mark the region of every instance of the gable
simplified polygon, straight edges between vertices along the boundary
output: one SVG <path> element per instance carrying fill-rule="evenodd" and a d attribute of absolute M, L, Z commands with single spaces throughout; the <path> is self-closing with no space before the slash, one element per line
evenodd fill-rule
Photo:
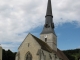
<path fill-rule="evenodd" d="M 38 48 L 40 48 L 40 46 L 38 42 L 34 39 L 30 33 L 29 33 L 21 44 L 18 49 L 19 50 L 23 49 L 24 48 L 28 48 L 30 46 Z"/>

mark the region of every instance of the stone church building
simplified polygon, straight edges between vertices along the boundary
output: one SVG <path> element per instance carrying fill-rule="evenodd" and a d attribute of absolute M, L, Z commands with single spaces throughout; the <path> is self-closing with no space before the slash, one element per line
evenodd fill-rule
<path fill-rule="evenodd" d="M 40 35 L 40 38 L 38 38 L 30 33 L 29 33 L 21 44 L 18 49 L 18 51 L 16 55 L 15 60 L 69 60 L 64 54 L 64 53 L 57 48 L 57 37 L 54 30 L 53 16 L 52 13 L 51 0 L 48 0 L 47 10 L 45 18 L 45 23 L 42 31 Z"/>

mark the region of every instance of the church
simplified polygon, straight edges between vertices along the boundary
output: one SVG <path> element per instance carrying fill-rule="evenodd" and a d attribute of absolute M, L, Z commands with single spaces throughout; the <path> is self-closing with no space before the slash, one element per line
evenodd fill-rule
<path fill-rule="evenodd" d="M 64 53 L 57 48 L 57 37 L 54 30 L 53 16 L 52 13 L 51 0 L 48 0 L 47 10 L 45 18 L 45 22 L 42 32 L 40 34 L 40 38 L 38 38 L 30 33 L 29 33 L 21 44 L 18 49 L 18 51 L 16 55 L 15 60 L 69 60 Z"/>

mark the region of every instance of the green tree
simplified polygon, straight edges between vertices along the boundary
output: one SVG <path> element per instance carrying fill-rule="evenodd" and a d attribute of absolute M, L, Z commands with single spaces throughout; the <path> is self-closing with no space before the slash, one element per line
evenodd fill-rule
<path fill-rule="evenodd" d="M 10 52 L 10 50 L 6 51 L 3 49 L 2 55 L 3 53 L 2 60 L 15 60 L 16 51 L 14 54 L 11 50 Z"/>

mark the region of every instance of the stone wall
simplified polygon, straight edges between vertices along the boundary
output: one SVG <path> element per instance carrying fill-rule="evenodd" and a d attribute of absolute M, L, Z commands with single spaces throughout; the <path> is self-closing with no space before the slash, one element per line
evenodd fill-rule
<path fill-rule="evenodd" d="M 2 47 L 0 45 L 0 60 L 2 60 Z"/>

